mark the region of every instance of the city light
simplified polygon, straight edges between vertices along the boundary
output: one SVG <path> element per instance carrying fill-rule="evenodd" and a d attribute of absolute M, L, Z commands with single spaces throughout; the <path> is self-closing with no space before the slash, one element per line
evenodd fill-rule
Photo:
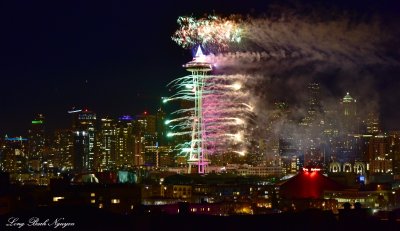
<path fill-rule="evenodd" d="M 38 8 L 50 8 L 44 4 L 28 4 L 32 11 L 7 12 L 15 7 L 7 7 L 3 29 L 6 49 L 2 49 L 3 61 L 3 97 L 3 135 L 0 139 L 0 213 L 7 226 L 22 227 L 24 221 L 31 226 L 36 218 L 45 226 L 56 226 L 58 221 L 75 222 L 75 230 L 110 228 L 124 230 L 117 225 L 123 224 L 135 228 L 157 230 L 192 229 L 216 230 L 261 229 L 295 230 L 304 229 L 351 229 L 350 223 L 361 230 L 393 228 L 400 222 L 400 136 L 398 115 L 400 59 L 398 20 L 400 16 L 395 7 L 381 14 L 387 3 L 340 5 L 320 11 L 326 4 L 319 4 L 315 10 L 308 4 L 292 4 L 288 7 L 267 3 L 251 7 L 247 2 L 223 4 L 198 2 L 202 7 L 189 11 L 194 5 L 189 0 L 182 4 L 159 4 L 146 2 L 112 5 L 112 22 L 109 15 L 85 13 L 87 6 L 57 7 L 56 20 L 42 20 L 49 15 Z M 176 30 L 170 38 L 181 51 L 171 52 L 162 32 L 170 31 L 173 25 L 162 25 L 176 11 L 188 15 L 177 18 Z M 199 11 L 215 8 L 222 16 L 206 14 Z M 230 14 L 232 9 L 240 9 L 243 15 Z M 58 27 L 49 34 L 44 31 L 54 26 Z M 182 57 L 191 54 L 192 58 L 182 62 Z M 37 30 L 30 27 L 45 23 Z M 65 29 L 63 22 L 73 23 Z M 254 10 L 245 15 L 245 8 Z M 170 75 L 187 71 L 181 76 Z M 130 31 L 119 31 L 127 26 Z M 67 46 L 54 49 L 54 45 Z"/>

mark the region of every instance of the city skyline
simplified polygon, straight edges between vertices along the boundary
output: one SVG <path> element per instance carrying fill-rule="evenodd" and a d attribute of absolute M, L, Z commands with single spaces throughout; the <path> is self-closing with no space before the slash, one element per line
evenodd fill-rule
<path fill-rule="evenodd" d="M 310 106 L 310 98 L 295 102 L 300 105 L 291 104 L 286 101 L 281 101 L 277 100 L 273 102 L 274 106 L 271 110 L 271 119 L 276 123 L 272 118 L 277 113 L 286 113 L 287 115 L 282 118 L 281 122 L 287 123 L 298 128 L 294 130 L 289 131 L 293 134 L 297 134 L 297 129 L 301 128 L 310 118 L 310 113 L 313 113 L 312 120 L 319 119 L 323 120 L 330 117 L 332 113 L 342 114 L 342 107 L 343 100 L 349 98 L 356 103 L 355 110 L 361 123 L 367 124 L 368 114 L 374 115 L 379 125 L 379 133 L 386 133 L 399 130 L 391 130 L 384 127 L 385 121 L 379 115 L 380 112 L 372 110 L 370 111 L 360 108 L 360 99 L 353 97 L 350 91 L 345 93 L 342 97 L 337 99 L 333 102 L 329 102 L 329 108 L 321 104 L 321 98 L 317 97 L 321 95 L 320 83 L 316 82 L 310 82 L 303 90 L 309 94 L 309 87 L 315 85 L 318 87 L 317 96 L 311 100 L 317 101 L 317 107 Z M 72 129 L 74 125 L 74 114 L 89 112 L 95 114 L 94 127 L 99 127 L 103 119 L 115 121 L 124 120 L 129 120 L 134 121 L 139 120 L 144 116 L 156 116 L 158 112 L 166 113 L 165 122 L 174 119 L 174 109 L 167 110 L 168 107 L 181 107 L 176 105 L 174 106 L 168 105 L 173 103 L 164 102 L 167 97 L 160 97 L 158 106 L 149 110 L 145 109 L 136 113 L 128 113 L 118 114 L 97 112 L 88 108 L 72 108 L 66 111 L 67 117 L 62 123 L 58 123 L 57 118 L 52 118 L 56 123 L 49 126 L 49 119 L 47 115 L 43 113 L 36 113 L 25 121 L 23 123 L 22 129 L 20 133 L 2 133 L 2 138 L 7 137 L 11 138 L 16 137 L 20 137 L 25 138 L 29 135 L 32 125 L 39 124 L 43 125 L 46 137 L 51 138 L 59 131 Z M 259 115 L 255 114 L 253 115 L 260 118 L 258 126 L 265 129 L 269 129 L 267 124 L 264 124 L 265 120 Z M 283 127 L 279 127 L 278 132 L 273 135 L 278 136 L 283 136 L 288 135 L 288 131 L 283 130 Z M 171 133 L 174 130 L 168 129 L 169 123 L 165 123 L 165 128 Z M 298 111 L 305 111 L 299 116 Z M 354 133 L 357 134 L 362 134 L 362 131 Z M 290 119 L 296 119 L 293 121 Z"/>
<path fill-rule="evenodd" d="M 119 116 L 125 114 L 139 114 L 144 111 L 155 112 L 161 96 L 167 96 L 171 93 L 165 85 L 173 79 L 187 74 L 182 65 L 192 59 L 191 50 L 180 48 L 171 40 L 171 36 L 178 27 L 176 21 L 179 15 L 190 15 L 201 16 L 205 14 L 250 14 L 256 17 L 265 13 L 273 13 L 275 1 L 264 3 L 253 1 L 245 4 L 222 2 L 217 4 L 206 2 L 177 5 L 174 10 L 164 10 L 162 6 L 153 9 L 149 2 L 142 7 L 154 10 L 152 14 L 134 10 L 136 6 L 132 3 L 117 2 L 112 4 L 99 4 L 92 8 L 87 4 L 71 2 L 65 5 L 61 3 L 24 4 L 6 3 L 2 16 L 5 36 L 2 37 L 1 74 L 4 80 L 4 90 L 0 93 L 3 100 L 2 120 L 0 124 L 0 133 L 14 135 L 22 134 L 36 113 L 45 113 L 50 128 L 69 126 L 67 111 L 73 107 L 90 109 L 101 115 Z M 384 127 L 388 130 L 398 130 L 400 125 L 397 119 L 400 115 L 396 103 L 399 84 L 398 76 L 399 68 L 395 66 L 390 69 L 380 70 L 376 68 L 362 78 L 363 73 L 348 73 L 340 76 L 334 71 L 317 78 L 332 96 L 332 100 L 339 100 L 348 91 L 358 100 L 371 100 L 362 88 L 353 84 L 364 82 L 361 86 L 368 86 L 368 93 L 373 88 L 373 100 L 378 103 Z M 395 14 L 398 5 L 392 1 L 387 1 L 387 5 L 362 1 L 351 3 L 339 2 L 337 6 L 326 1 L 327 8 L 345 9 L 363 17 L 378 15 L 391 22 L 384 28 L 393 29 L 392 34 L 396 35 L 398 31 L 391 27 L 398 19 Z M 391 57 L 399 58 L 395 41 L 390 41 Z M 297 1 L 286 1 L 280 6 L 292 9 L 299 8 L 299 5 L 289 3 Z M 292 89 L 285 84 L 281 89 L 291 89 L 300 94 L 297 88 Z M 325 6 L 316 4 L 320 9 Z M 307 3 L 303 10 L 308 10 Z M 312 5 L 312 1 L 305 2 Z"/>
<path fill-rule="evenodd" d="M 0 76 L 3 80 L 0 95 L 2 106 L 0 126 L 0 229 L 65 228 L 81 230 L 154 230 L 183 228 L 217 230 L 223 229 L 236 230 L 270 227 L 281 229 L 344 230 L 354 226 L 361 230 L 394 228 L 400 225 L 400 74 L 400 3 L 396 0 L 260 0 L 238 1 L 227 0 L 181 1 L 118 1 L 101 2 L 71 1 L 53 1 L 39 2 L 10 1 L 0 4 Z M 201 220 L 206 226 L 192 226 Z"/>

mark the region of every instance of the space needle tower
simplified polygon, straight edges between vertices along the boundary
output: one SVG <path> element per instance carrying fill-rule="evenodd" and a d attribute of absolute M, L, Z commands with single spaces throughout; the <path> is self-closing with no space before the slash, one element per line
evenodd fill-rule
<path fill-rule="evenodd" d="M 208 160 L 206 151 L 207 149 L 205 139 L 206 141 L 206 136 L 203 112 L 203 92 L 206 80 L 208 74 L 212 69 L 212 64 L 205 62 L 205 57 L 202 51 L 199 45 L 193 60 L 184 65 L 187 71 L 191 72 L 193 86 L 194 102 L 194 112 L 192 124 L 191 139 L 190 146 L 191 144 L 188 162 L 188 173 L 191 173 L 194 166 L 198 166 L 198 173 L 202 174 L 206 173 L 206 168 L 208 164 Z"/>

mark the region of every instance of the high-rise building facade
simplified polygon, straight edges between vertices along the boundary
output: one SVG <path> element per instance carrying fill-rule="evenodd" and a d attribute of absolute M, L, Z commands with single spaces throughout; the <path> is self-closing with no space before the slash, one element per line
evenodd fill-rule
<path fill-rule="evenodd" d="M 166 117 L 166 113 L 163 111 L 161 107 L 157 110 L 156 117 L 156 135 L 158 144 L 161 146 L 167 145 L 168 140 L 166 138 L 166 134 L 167 134 L 165 122 Z"/>
<path fill-rule="evenodd" d="M 393 152 L 391 152 L 391 146 L 390 137 L 386 135 L 377 135 L 370 138 L 368 148 L 368 155 L 369 171 L 371 174 L 382 173 L 393 173 Z"/>
<path fill-rule="evenodd" d="M 139 157 L 136 163 L 136 151 L 141 151 L 136 149 L 136 145 L 140 145 L 140 141 L 138 144 L 134 132 L 134 121 L 132 116 L 120 116 L 116 124 L 115 133 L 116 137 L 115 146 L 115 150 L 116 162 L 115 164 L 117 169 L 125 169 L 134 167 L 137 163 L 141 161 Z"/>
<path fill-rule="evenodd" d="M 75 120 L 73 125 L 74 129 L 74 153 L 73 157 L 74 161 L 74 172 L 89 172 L 94 170 L 95 165 L 95 147 L 96 141 L 95 132 L 96 118 L 96 114 L 88 110 L 83 110 L 78 112 L 74 113 Z"/>
<path fill-rule="evenodd" d="M 60 129 L 55 132 L 54 140 L 53 143 L 53 147 L 55 151 L 57 159 L 57 163 L 56 165 L 61 171 L 62 172 L 67 172 L 72 170 L 74 166 L 73 156 L 74 154 L 74 133 L 72 130 L 68 129 Z"/>
<path fill-rule="evenodd" d="M 309 119 L 310 117 L 310 122 L 315 120 L 317 115 L 322 112 L 321 100 L 320 96 L 321 97 L 320 87 L 319 83 L 313 82 L 308 84 L 308 108 L 307 112 Z"/>
<path fill-rule="evenodd" d="M 380 126 L 379 117 L 376 113 L 370 112 L 370 114 L 369 112 L 365 121 L 366 130 L 367 134 L 376 135 L 380 133 L 381 131 Z"/>
<path fill-rule="evenodd" d="M 97 160 L 98 171 L 102 171 L 111 170 L 115 168 L 116 158 L 116 132 L 115 123 L 113 119 L 107 118 L 102 118 L 100 122 L 100 129 L 98 135 L 98 140 L 99 150 Z"/>
<path fill-rule="evenodd" d="M 31 125 L 29 130 L 28 131 L 28 143 L 27 156 L 30 167 L 30 168 L 36 170 L 34 171 L 39 171 L 42 166 L 44 152 L 45 150 L 46 141 L 45 132 L 45 119 L 43 114 L 39 114 L 31 121 Z"/>
<path fill-rule="evenodd" d="M 159 146 L 160 146 L 157 132 L 159 123 L 157 121 L 157 115 L 161 117 L 160 119 L 162 120 L 162 111 L 156 115 L 152 115 L 147 112 L 145 112 L 139 115 L 136 115 L 136 121 L 139 127 L 142 132 L 142 137 L 141 139 L 143 142 L 142 156 L 144 157 L 144 165 L 156 167 L 159 156 Z"/>
<path fill-rule="evenodd" d="M 394 131 L 389 134 L 390 136 L 390 146 L 391 150 L 390 150 L 392 157 L 392 159 L 393 173 L 396 180 L 400 179 L 400 131 Z"/>
<path fill-rule="evenodd" d="M 0 167 L 1 171 L 12 173 L 20 173 L 27 172 L 28 168 L 27 162 L 28 158 L 27 153 L 28 141 L 26 138 L 18 137 L 4 137 L 4 145 L 1 151 Z"/>
<path fill-rule="evenodd" d="M 357 102 L 347 91 L 347 93 L 341 101 L 341 108 L 342 130 L 343 134 L 355 134 L 360 132 L 359 123 L 357 116 Z"/>

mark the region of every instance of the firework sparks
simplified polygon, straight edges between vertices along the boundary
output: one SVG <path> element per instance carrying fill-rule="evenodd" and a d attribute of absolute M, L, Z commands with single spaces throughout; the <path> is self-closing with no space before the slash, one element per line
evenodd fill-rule
<path fill-rule="evenodd" d="M 172 38 L 176 43 L 184 48 L 190 48 L 196 45 L 201 44 L 205 47 L 218 47 L 218 49 L 224 49 L 228 47 L 229 43 L 239 43 L 241 40 L 242 30 L 239 26 L 238 19 L 226 19 L 216 16 L 211 16 L 204 18 L 196 19 L 192 17 L 179 17 L 177 21 L 180 27 L 180 29 L 176 31 Z"/>
<path fill-rule="evenodd" d="M 237 146 L 238 151 L 233 151 L 240 155 L 244 155 L 245 142 L 244 138 L 243 129 L 246 124 L 247 119 L 246 115 L 251 113 L 252 107 L 245 103 L 248 96 L 243 90 L 244 81 L 248 78 L 244 75 L 204 75 L 204 85 L 202 98 L 203 103 L 202 105 L 204 129 L 206 134 L 204 139 L 206 152 L 211 155 L 216 155 L 224 153 L 227 147 Z M 175 118 L 167 120 L 166 123 L 172 131 L 166 136 L 186 136 L 190 135 L 192 128 L 193 115 L 195 108 L 178 109 L 170 115 L 175 115 Z M 192 78 L 194 77 L 190 75 L 185 77 L 177 78 L 169 84 L 175 89 L 177 93 L 166 99 L 166 101 L 183 100 L 191 102 L 195 100 L 195 92 L 191 90 L 194 88 Z M 192 143 L 198 141 L 193 141 L 180 144 L 176 147 L 182 155 L 186 155 L 193 150 Z"/>

